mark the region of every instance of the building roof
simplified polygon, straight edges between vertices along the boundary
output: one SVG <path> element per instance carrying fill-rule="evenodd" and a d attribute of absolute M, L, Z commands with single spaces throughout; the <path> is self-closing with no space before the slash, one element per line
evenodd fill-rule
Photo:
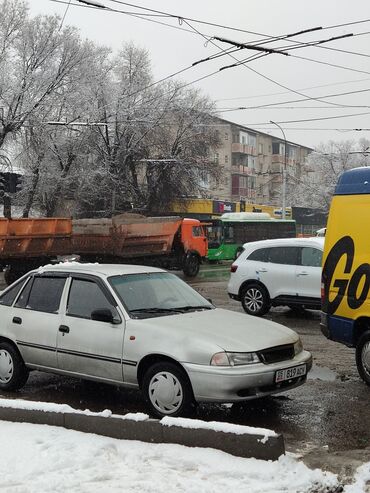
<path fill-rule="evenodd" d="M 254 129 L 245 126 L 241 124 L 229 121 L 219 117 L 214 118 L 229 125 L 238 127 L 240 129 L 257 134 L 258 134 L 278 140 L 282 142 L 285 142 L 285 138 L 277 137 L 273 135 Z M 306 149 L 310 151 L 314 151 L 314 149 L 294 142 L 287 140 L 286 141 L 287 143 L 296 146 Z"/>

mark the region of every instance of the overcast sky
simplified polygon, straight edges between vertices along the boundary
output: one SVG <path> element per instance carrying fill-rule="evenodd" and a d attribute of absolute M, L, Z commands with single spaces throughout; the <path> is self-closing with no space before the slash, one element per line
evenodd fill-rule
<path fill-rule="evenodd" d="M 281 137 L 281 131 L 269 122 L 273 119 L 283 127 L 287 139 L 311 147 L 330 140 L 357 140 L 363 137 L 370 139 L 370 0 L 227 0 L 188 0 L 180 2 L 175 0 L 131 0 L 133 7 L 116 0 L 92 0 L 113 9 L 140 15 L 151 13 L 138 7 L 144 7 L 192 19 L 187 21 L 169 17 L 136 17 L 122 13 L 86 7 L 74 0 L 63 0 L 59 3 L 52 0 L 30 0 L 31 14 L 57 14 L 65 17 L 64 24 L 76 25 L 84 36 L 117 52 L 124 42 L 131 41 L 149 51 L 156 81 L 232 46 L 218 41 L 205 42 L 207 38 L 217 36 L 241 43 L 255 44 L 269 37 L 276 37 L 316 27 L 327 28 L 318 31 L 262 45 L 277 49 L 349 34 L 356 35 L 317 46 L 290 49 L 289 56 L 274 53 L 240 66 L 220 71 L 218 69 L 235 63 L 235 58 L 243 60 L 258 52 L 245 49 L 232 55 L 226 55 L 188 69 L 176 78 L 189 83 L 214 72 L 218 72 L 193 84 L 216 101 L 220 117 Z M 354 91 L 363 91 L 317 101 L 313 99 L 299 102 L 295 100 L 307 98 L 315 98 Z M 195 22 L 199 20 L 234 28 L 230 29 Z M 340 117 L 315 121 L 297 121 L 329 117 Z M 250 107 L 271 104 L 276 106 L 254 109 Z M 351 25 L 328 28 L 355 22 Z M 296 57 L 304 57 L 315 61 L 304 60 Z M 241 107 L 249 107 L 245 110 L 234 110 Z M 357 131 L 347 129 L 368 129 Z"/>

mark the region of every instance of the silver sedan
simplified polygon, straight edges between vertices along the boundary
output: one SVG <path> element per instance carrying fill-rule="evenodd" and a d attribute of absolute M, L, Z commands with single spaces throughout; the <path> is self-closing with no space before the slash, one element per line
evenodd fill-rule
<path fill-rule="evenodd" d="M 64 263 L 32 271 L 0 294 L 0 390 L 15 390 L 25 385 L 30 370 L 39 370 L 141 389 L 154 417 L 189 415 L 197 402 L 233 402 L 253 399 L 293 388 L 304 383 L 312 363 L 311 354 L 304 350 L 297 334 L 284 326 L 262 319 L 217 308 L 173 274 L 159 269 L 141 266 Z"/>

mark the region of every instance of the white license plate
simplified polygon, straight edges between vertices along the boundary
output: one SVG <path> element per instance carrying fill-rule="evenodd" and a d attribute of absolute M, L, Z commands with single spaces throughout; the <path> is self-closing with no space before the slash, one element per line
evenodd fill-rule
<path fill-rule="evenodd" d="M 277 383 L 299 377 L 306 374 L 306 365 L 304 364 L 302 365 L 301 365 L 282 370 L 278 370 L 275 375 L 275 382 Z"/>

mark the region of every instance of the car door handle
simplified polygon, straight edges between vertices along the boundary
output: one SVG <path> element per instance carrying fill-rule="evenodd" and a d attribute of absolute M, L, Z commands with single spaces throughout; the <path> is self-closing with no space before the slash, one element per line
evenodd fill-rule
<path fill-rule="evenodd" d="M 59 327 L 59 331 L 63 333 L 63 334 L 65 333 L 69 333 L 70 330 L 68 326 L 62 325 Z"/>
<path fill-rule="evenodd" d="M 301 272 L 296 274 L 298 275 L 296 276 L 305 276 L 310 274 L 307 272 Z"/>
<path fill-rule="evenodd" d="M 22 319 L 19 317 L 13 317 L 12 323 L 13 322 L 15 324 L 20 324 L 18 325 L 22 324 Z"/>
<path fill-rule="evenodd" d="M 257 272 L 257 273 L 261 273 L 268 272 L 268 270 L 264 268 L 260 268 L 262 269 L 258 269 Z"/>

